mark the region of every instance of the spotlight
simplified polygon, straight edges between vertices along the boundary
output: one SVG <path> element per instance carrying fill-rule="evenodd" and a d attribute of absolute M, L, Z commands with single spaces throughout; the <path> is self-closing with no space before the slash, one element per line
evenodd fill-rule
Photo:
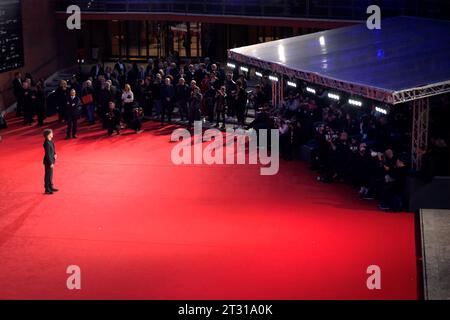
<path fill-rule="evenodd" d="M 328 93 L 328 97 L 331 99 L 336 100 L 340 100 L 340 96 L 336 94 L 330 93 Z"/>
<path fill-rule="evenodd" d="M 360 107 L 362 106 L 362 102 L 357 100 L 351 99 L 349 99 L 348 102 L 349 104 L 354 105 Z"/>
<path fill-rule="evenodd" d="M 316 90 L 310 87 L 306 87 L 306 91 L 313 94 L 316 94 Z"/>
<path fill-rule="evenodd" d="M 375 107 L 375 111 L 381 113 L 385 115 L 387 115 L 388 112 L 387 109 L 386 109 L 379 107 Z"/>
<path fill-rule="evenodd" d="M 232 68 L 230 69 L 235 69 L 236 67 L 237 66 L 233 63 L 229 62 L 227 63 L 227 67 Z"/>
<path fill-rule="evenodd" d="M 320 36 L 319 38 L 319 42 L 321 46 L 325 46 L 326 44 L 324 36 Z"/>
<path fill-rule="evenodd" d="M 260 72 L 256 71 L 255 74 L 255 75 L 259 77 L 263 77 L 263 74 Z"/>
<path fill-rule="evenodd" d="M 244 72 L 248 72 L 249 70 L 247 67 L 243 66 L 242 67 L 241 65 L 240 70 Z"/>
<path fill-rule="evenodd" d="M 292 87 L 297 88 L 297 84 L 295 82 L 291 81 L 287 81 L 287 86 L 288 86 Z"/>
<path fill-rule="evenodd" d="M 273 81 L 274 82 L 278 82 L 279 81 L 278 77 L 270 75 L 269 76 L 269 80 Z"/>

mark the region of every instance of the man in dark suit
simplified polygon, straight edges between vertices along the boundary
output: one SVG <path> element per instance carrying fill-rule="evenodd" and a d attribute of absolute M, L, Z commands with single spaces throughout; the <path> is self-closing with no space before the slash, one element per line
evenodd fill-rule
<path fill-rule="evenodd" d="M 188 101 L 190 98 L 190 91 L 189 87 L 185 84 L 185 80 L 184 78 L 180 78 L 178 82 L 178 84 L 175 88 L 175 102 L 178 108 L 178 109 L 181 119 L 183 122 L 185 117 L 188 118 L 187 111 L 187 107 Z"/>
<path fill-rule="evenodd" d="M 53 170 L 57 155 L 55 151 L 55 146 L 53 140 L 52 142 L 53 136 L 53 131 L 50 129 L 46 129 L 43 133 L 45 139 L 43 144 L 45 152 L 43 163 L 45 167 L 45 175 L 44 179 L 45 185 L 45 194 L 49 195 L 53 193 L 59 191 L 53 185 Z"/>
<path fill-rule="evenodd" d="M 168 76 L 165 80 L 164 85 L 161 86 L 161 93 L 160 91 L 162 104 L 161 120 L 161 124 L 163 124 L 165 119 L 165 114 L 169 115 L 168 116 L 168 121 L 169 125 L 171 122 L 172 110 L 173 106 L 173 102 L 175 95 L 175 90 L 172 84 L 171 85 L 171 80 Z"/>
<path fill-rule="evenodd" d="M 22 99 L 23 87 L 22 83 L 23 83 L 22 79 L 22 75 L 19 71 L 15 73 L 15 78 L 13 81 L 13 89 L 14 95 L 16 98 L 17 103 L 16 114 L 17 118 L 22 116 Z"/>
<path fill-rule="evenodd" d="M 97 80 L 100 75 L 105 75 L 104 69 L 100 62 L 99 62 L 91 68 L 90 75 L 94 80 Z"/>
<path fill-rule="evenodd" d="M 101 89 L 98 96 L 98 100 L 99 108 L 98 112 L 102 117 L 102 123 L 104 128 L 106 129 L 107 127 L 107 121 L 106 114 L 108 113 L 109 109 L 109 104 L 111 101 L 115 103 L 116 103 L 118 99 L 118 95 L 116 87 L 113 86 L 111 80 L 107 80 Z"/>
<path fill-rule="evenodd" d="M 34 113 L 34 109 L 33 111 L 35 96 L 33 91 L 30 87 L 30 82 L 28 81 L 24 81 L 23 83 L 22 98 L 22 110 L 24 117 L 24 124 L 28 125 L 32 125 Z"/>
<path fill-rule="evenodd" d="M 238 124 L 238 126 L 242 126 L 242 128 L 245 124 L 245 112 L 247 104 L 247 100 L 248 98 L 247 93 L 243 87 L 241 80 L 237 80 L 236 83 L 235 104 L 235 108 Z"/>
<path fill-rule="evenodd" d="M 205 66 L 202 62 L 199 66 L 199 68 L 195 71 L 194 75 L 194 79 L 199 86 L 204 78 L 205 78 L 206 74 Z"/>
<path fill-rule="evenodd" d="M 77 137 L 76 132 L 77 134 L 77 122 L 80 116 L 81 112 L 81 102 L 80 98 L 76 94 L 76 90 L 72 89 L 66 103 L 66 111 L 67 131 L 66 140 L 73 138 L 76 139 Z"/>

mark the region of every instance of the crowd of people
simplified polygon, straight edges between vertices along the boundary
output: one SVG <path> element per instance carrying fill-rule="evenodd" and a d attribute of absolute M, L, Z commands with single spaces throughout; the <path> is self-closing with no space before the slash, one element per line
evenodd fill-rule
<path fill-rule="evenodd" d="M 287 159 L 300 156 L 301 146 L 307 146 L 307 150 L 312 150 L 312 169 L 319 173 L 317 179 L 322 182 L 347 182 L 358 190 L 361 200 L 379 200 L 379 208 L 384 210 L 401 211 L 406 209 L 407 176 L 412 174 L 410 154 L 412 111 L 410 105 L 403 105 L 390 108 L 386 107 L 384 112 L 378 112 L 374 104 L 366 104 L 359 108 L 347 103 L 331 102 L 324 89 L 318 89 L 317 94 L 310 94 L 304 89 L 297 92 L 289 92 L 282 106 L 271 111 L 274 119 L 280 129 L 281 155 Z M 440 175 L 444 176 L 449 175 L 448 156 L 448 147 L 445 141 L 445 122 L 440 130 L 435 126 L 431 128 L 432 136 L 429 149 L 423 151 L 422 169 L 414 174 L 418 177 L 429 181 L 432 177 Z M 448 106 L 448 99 L 440 102 Z"/>
<path fill-rule="evenodd" d="M 281 106 L 271 106 L 272 85 L 267 76 L 260 77 L 252 91 L 247 91 L 247 75 L 238 74 L 236 70 L 227 72 L 217 63 L 212 63 L 209 57 L 201 61 L 182 63 L 176 58 L 149 60 L 146 66 L 140 66 L 135 62 L 127 64 L 120 58 L 113 67 L 105 67 L 100 63 L 95 64 L 87 77 L 75 76 L 68 81 L 63 80 L 53 94 L 59 121 L 67 124 L 66 139 L 77 138 L 77 122 L 83 114 L 90 126 L 100 121 L 109 136 L 128 128 L 138 133 L 142 133 L 142 122 L 146 120 L 160 121 L 161 125 L 172 122 L 174 115 L 191 130 L 194 121 L 202 119 L 211 125 L 223 129 L 228 122 L 245 129 L 278 129 L 280 134 L 280 154 L 286 160 L 300 157 L 301 146 L 308 146 L 312 151 L 312 169 L 318 171 L 318 180 L 322 182 L 347 182 L 359 190 L 360 197 L 367 200 L 378 199 L 381 209 L 399 211 L 405 209 L 405 197 L 406 179 L 410 171 L 410 137 L 411 111 L 408 105 L 392 108 L 388 114 L 377 112 L 374 105 L 368 103 L 360 107 L 329 100 L 324 89 L 318 89 L 317 94 L 310 94 L 302 87 L 285 93 L 286 97 Z M 40 126 L 44 125 L 45 107 L 44 80 L 34 82 L 30 74 L 23 78 L 18 72 L 14 81 L 14 92 L 17 98 L 17 116 L 23 116 L 25 124 L 31 125 L 36 114 Z M 448 147 L 443 137 L 435 134 L 431 140 L 430 150 L 424 150 L 424 165 L 420 175 L 428 179 L 435 175 L 448 175 L 448 166 L 444 165 Z M 246 123 L 248 107 L 255 109 L 255 118 L 251 123 Z"/>
<path fill-rule="evenodd" d="M 25 125 L 32 125 L 34 117 L 37 116 L 38 125 L 43 126 L 46 115 L 46 100 L 44 88 L 44 79 L 33 80 L 32 76 L 28 73 L 23 77 L 21 72 L 16 72 L 13 82 L 13 91 L 17 101 L 16 114 L 19 117 L 23 117 Z"/>
<path fill-rule="evenodd" d="M 174 116 L 191 129 L 194 121 L 202 119 L 224 130 L 227 121 L 234 122 L 241 126 L 245 126 L 245 115 L 247 103 L 246 81 L 244 77 L 236 79 L 232 73 L 226 73 L 218 63 L 213 63 L 207 58 L 201 63 L 187 63 L 183 65 L 171 58 L 163 60 L 149 60 L 146 66 L 140 66 L 135 62 L 129 67 L 120 58 L 113 68 L 103 66 L 100 62 L 93 66 L 87 79 L 80 85 L 77 77 L 73 77 L 70 81 L 62 80 L 54 94 L 59 120 L 68 122 L 67 139 L 76 137 L 76 120 L 84 113 L 90 126 L 99 120 L 110 135 L 116 132 L 120 134 L 120 128 L 131 128 L 138 133 L 142 132 L 142 121 L 150 119 L 160 121 L 162 125 L 166 123 L 171 123 Z M 73 89 L 76 97 L 73 101 L 69 101 Z"/>

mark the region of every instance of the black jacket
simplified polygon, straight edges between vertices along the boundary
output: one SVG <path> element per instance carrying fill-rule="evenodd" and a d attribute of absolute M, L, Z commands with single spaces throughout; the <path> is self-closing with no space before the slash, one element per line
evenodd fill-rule
<path fill-rule="evenodd" d="M 175 94 L 175 90 L 173 86 L 174 85 L 168 85 L 162 84 L 164 85 L 161 85 L 160 93 L 161 99 L 163 102 L 167 102 L 166 99 L 169 98 L 170 98 L 170 102 L 174 102 L 173 101 Z"/>
<path fill-rule="evenodd" d="M 105 115 L 107 122 L 110 125 L 115 126 L 120 124 L 121 116 L 121 111 L 115 108 L 111 111 L 108 111 Z"/>
<path fill-rule="evenodd" d="M 45 139 L 43 146 L 45 151 L 45 155 L 43 160 L 43 164 L 49 166 L 55 163 L 55 154 L 56 154 L 55 150 L 55 146 L 53 142 L 47 139 Z"/>
<path fill-rule="evenodd" d="M 236 106 L 239 108 L 245 109 L 247 104 L 247 93 L 242 87 L 238 92 L 236 98 Z"/>
<path fill-rule="evenodd" d="M 106 110 L 107 110 L 110 101 L 111 102 L 112 101 L 117 104 L 118 98 L 117 89 L 113 86 L 111 86 L 109 90 L 105 88 L 99 91 L 98 102 L 100 106 Z"/>
<path fill-rule="evenodd" d="M 81 101 L 79 97 L 77 96 L 76 95 L 72 101 L 72 98 L 70 96 L 67 98 L 66 107 L 66 117 L 69 119 L 78 119 L 81 114 Z"/>
<path fill-rule="evenodd" d="M 68 96 L 69 98 L 70 89 L 63 90 L 61 87 L 58 87 L 55 92 L 56 100 L 57 102 L 57 106 L 63 110 L 66 106 Z"/>
<path fill-rule="evenodd" d="M 22 92 L 22 98 L 21 100 L 24 111 L 28 112 L 32 112 L 33 110 L 33 90 L 29 89 L 24 89 Z"/>
<path fill-rule="evenodd" d="M 22 93 L 23 88 L 22 85 L 22 81 L 16 78 L 16 79 L 13 80 L 13 90 L 14 94 L 16 97 L 20 97 Z"/>
<path fill-rule="evenodd" d="M 93 79 L 97 79 L 99 75 L 105 75 L 104 69 L 101 65 L 99 68 L 97 73 L 97 66 L 95 65 L 91 68 L 90 75 Z"/>
<path fill-rule="evenodd" d="M 175 88 L 175 99 L 176 101 L 187 102 L 187 101 L 190 97 L 190 90 L 188 86 L 186 85 L 176 85 Z"/>

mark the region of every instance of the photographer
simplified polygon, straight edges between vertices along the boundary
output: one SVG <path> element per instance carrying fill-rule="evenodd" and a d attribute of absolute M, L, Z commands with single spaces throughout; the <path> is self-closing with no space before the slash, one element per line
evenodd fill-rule
<path fill-rule="evenodd" d="M 280 118 L 276 118 L 276 123 L 278 127 L 280 136 L 279 135 L 280 143 L 280 153 L 281 157 L 285 160 L 291 160 L 292 158 L 292 132 L 290 124 L 290 122 L 286 120 Z"/>
<path fill-rule="evenodd" d="M 252 93 L 250 97 L 251 101 L 252 100 L 254 108 L 256 111 L 263 107 L 263 106 L 267 101 L 267 100 L 264 93 L 261 88 L 261 86 L 262 85 L 258 84 L 255 86 L 255 90 Z"/>
<path fill-rule="evenodd" d="M 345 131 L 350 135 L 354 135 L 359 133 L 359 127 L 358 122 L 354 119 L 350 113 L 346 113 L 344 122 L 342 126 L 344 131 Z"/>
<path fill-rule="evenodd" d="M 380 198 L 380 203 L 379 208 L 382 210 L 388 210 L 398 212 L 403 210 L 405 205 L 404 196 L 405 189 L 406 185 L 406 179 L 408 175 L 408 169 L 407 165 L 408 159 L 406 155 L 402 154 L 397 159 L 394 168 L 385 176 L 385 180 L 381 191 Z"/>
<path fill-rule="evenodd" d="M 378 197 L 381 187 L 384 182 L 385 175 L 389 173 L 395 162 L 393 151 L 389 149 L 382 153 L 378 152 L 372 147 L 369 152 L 370 158 L 371 161 L 369 163 L 371 166 L 367 168 L 369 176 L 369 181 L 368 185 L 364 187 L 361 191 L 360 195 L 362 199 L 367 200 L 373 200 Z"/>
<path fill-rule="evenodd" d="M 243 127 L 245 124 L 245 114 L 247 103 L 247 97 L 248 99 L 247 93 L 243 87 L 242 88 L 242 84 L 239 79 L 236 83 L 236 90 L 233 94 L 235 99 L 234 104 L 235 102 L 235 109 L 237 118 L 238 126 Z"/>
<path fill-rule="evenodd" d="M 233 94 L 236 90 L 236 84 L 233 80 L 233 76 L 232 73 L 227 73 L 225 83 L 227 99 L 227 114 L 230 118 L 235 116 L 235 100 Z"/>
<path fill-rule="evenodd" d="M 109 104 L 108 108 L 109 108 L 108 112 L 104 116 L 108 132 L 108 136 L 112 136 L 113 132 L 116 131 L 117 135 L 120 135 L 120 125 L 121 115 L 120 110 L 117 109 L 114 101 L 110 101 Z"/>
<path fill-rule="evenodd" d="M 356 164 L 359 159 L 359 151 L 360 139 L 359 141 L 360 136 L 359 135 L 355 135 L 355 136 L 350 137 L 349 146 L 348 164 L 347 177 L 348 181 L 352 186 L 354 188 L 360 187 L 359 186 L 357 182 L 355 171 L 354 169 Z"/>
<path fill-rule="evenodd" d="M 335 146 L 333 142 L 337 137 L 329 126 L 323 124 L 318 127 L 316 136 L 316 140 L 318 143 L 318 151 L 317 156 L 319 172 L 320 173 L 317 179 L 318 181 L 327 182 L 332 182 L 335 175 L 334 168 L 333 160 L 334 160 L 333 156 Z"/>
<path fill-rule="evenodd" d="M 331 141 L 332 150 L 334 151 L 334 165 L 335 179 L 342 181 L 347 180 L 348 174 L 348 169 L 350 152 L 350 148 L 348 138 L 348 133 L 344 131 L 340 133 L 338 140 L 335 142 Z"/>
<path fill-rule="evenodd" d="M 307 142 L 305 133 L 302 125 L 300 121 L 296 120 L 292 125 L 292 142 L 293 158 L 296 159 L 300 159 L 300 154 L 301 146 L 306 144 Z"/>
<path fill-rule="evenodd" d="M 144 112 L 142 107 L 137 106 L 132 109 L 132 111 L 131 128 L 135 130 L 136 133 L 139 134 L 143 132 L 142 127 L 142 121 L 144 116 Z"/>
<path fill-rule="evenodd" d="M 191 93 L 191 96 L 188 103 L 188 121 L 189 119 L 188 125 L 188 129 L 189 131 L 192 127 L 193 122 L 200 119 L 200 115 L 201 105 L 203 97 L 200 92 L 200 88 L 196 86 L 194 86 Z"/>
<path fill-rule="evenodd" d="M 360 142 L 356 152 L 354 152 L 352 159 L 351 165 L 352 171 L 352 179 L 353 185 L 359 189 L 361 194 L 367 191 L 370 183 L 369 169 L 370 165 L 370 157 L 369 153 L 367 149 L 367 144 L 363 142 Z"/>
<path fill-rule="evenodd" d="M 222 124 L 221 129 L 225 129 L 226 121 L 226 115 L 225 117 L 226 109 L 226 101 L 227 99 L 226 90 L 225 86 L 223 86 L 216 92 L 215 99 L 216 121 L 216 127 L 220 127 L 219 126 L 220 119 L 222 119 Z"/>
<path fill-rule="evenodd" d="M 208 88 L 204 94 L 204 102 L 207 114 L 207 118 L 209 122 L 209 123 L 213 123 L 214 119 L 214 109 L 215 105 L 216 89 L 210 84 L 209 88 Z"/>
<path fill-rule="evenodd" d="M 290 119 L 295 116 L 296 116 L 298 111 L 300 107 L 300 104 L 298 99 L 298 95 L 296 96 L 291 92 L 290 92 L 286 100 L 284 101 L 283 106 L 283 114 L 285 119 Z"/>

